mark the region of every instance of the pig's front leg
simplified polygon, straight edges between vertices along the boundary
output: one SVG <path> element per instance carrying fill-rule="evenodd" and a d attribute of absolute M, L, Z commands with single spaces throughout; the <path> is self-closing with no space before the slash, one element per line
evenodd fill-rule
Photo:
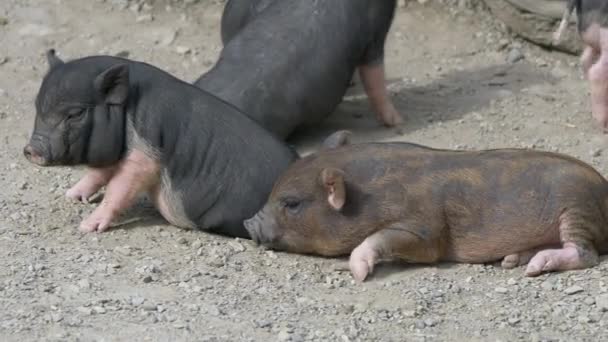
<path fill-rule="evenodd" d="M 413 228 L 398 226 L 383 229 L 365 239 L 361 244 L 354 249 L 350 256 L 349 262 L 349 266 L 354 279 L 359 283 L 364 281 L 367 276 L 373 272 L 374 265 L 380 260 L 401 259 L 415 263 L 430 263 L 435 262 L 439 259 L 440 254 L 437 240 L 422 238 L 428 234 L 419 228 Z"/>
<path fill-rule="evenodd" d="M 403 123 L 403 119 L 400 114 L 395 108 L 389 96 L 386 86 L 384 63 L 380 62 L 369 65 L 362 65 L 358 67 L 361 79 L 366 93 L 378 120 L 386 126 L 394 126 Z"/>
<path fill-rule="evenodd" d="M 110 225 L 113 219 L 117 217 L 121 212 L 133 204 L 139 194 L 150 189 L 159 182 L 160 167 L 158 161 L 154 160 L 138 150 L 134 150 L 119 164 L 116 171 L 107 186 L 107 190 L 103 200 L 93 213 L 82 222 L 80 226 L 80 230 L 86 232 L 91 232 L 96 231 L 101 232 L 107 229 Z"/>
<path fill-rule="evenodd" d="M 66 196 L 70 199 L 86 203 L 88 203 L 88 200 L 104 186 L 108 183 L 116 171 L 117 167 L 115 166 L 109 166 L 111 167 L 97 168 L 89 168 L 84 177 L 66 192 Z"/>

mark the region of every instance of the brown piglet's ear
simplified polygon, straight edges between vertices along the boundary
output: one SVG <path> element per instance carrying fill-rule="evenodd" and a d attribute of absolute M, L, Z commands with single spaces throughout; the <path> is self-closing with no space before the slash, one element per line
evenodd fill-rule
<path fill-rule="evenodd" d="M 107 104 L 120 105 L 125 103 L 127 99 L 129 90 L 129 66 L 126 64 L 119 64 L 111 67 L 104 71 L 95 78 L 94 82 L 94 86 L 97 91 L 105 100 Z"/>
<path fill-rule="evenodd" d="M 49 49 L 46 53 L 46 58 L 49 66 L 49 70 L 51 70 L 56 67 L 64 63 L 60 58 L 56 56 L 56 52 L 55 49 Z"/>
<path fill-rule="evenodd" d="M 322 170 L 321 175 L 321 181 L 327 193 L 327 199 L 328 203 L 333 209 L 337 211 L 341 210 L 345 203 L 346 196 L 344 178 L 344 173 L 342 170 L 334 168 L 327 168 Z"/>
<path fill-rule="evenodd" d="M 350 138 L 353 134 L 347 130 L 341 130 L 335 132 L 326 138 L 323 142 L 321 148 L 322 150 L 333 149 L 346 145 L 350 144 Z"/>

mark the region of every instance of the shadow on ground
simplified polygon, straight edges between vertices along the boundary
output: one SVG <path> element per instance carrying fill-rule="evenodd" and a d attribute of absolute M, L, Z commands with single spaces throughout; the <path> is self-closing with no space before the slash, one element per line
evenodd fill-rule
<path fill-rule="evenodd" d="M 353 142 L 370 141 L 384 141 L 402 139 L 404 135 L 423 128 L 433 122 L 457 120 L 469 113 L 489 106 L 492 100 L 513 96 L 530 86 L 542 83 L 555 83 L 556 79 L 547 73 L 526 62 L 516 64 L 496 65 L 476 70 L 466 70 L 447 73 L 440 78 L 427 85 L 410 86 L 400 79 L 393 79 L 388 81 L 395 105 L 406 119 L 405 124 L 397 128 L 387 128 L 378 124 L 359 83 L 348 91 L 343 102 L 336 111 L 322 123 L 313 127 L 304 127 L 298 130 L 290 137 L 289 142 L 297 147 L 300 152 L 307 153 L 318 146 L 325 137 L 338 130 L 347 129 L 353 131 Z"/>

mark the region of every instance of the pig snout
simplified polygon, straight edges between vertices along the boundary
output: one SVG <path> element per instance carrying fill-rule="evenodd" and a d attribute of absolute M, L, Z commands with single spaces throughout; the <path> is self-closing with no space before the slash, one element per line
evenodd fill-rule
<path fill-rule="evenodd" d="M 263 209 L 251 218 L 244 221 L 243 223 L 245 228 L 251 237 L 254 242 L 259 245 L 271 246 L 276 243 L 278 237 L 276 233 L 276 226 L 275 222 L 272 217 L 266 214 Z"/>
<path fill-rule="evenodd" d="M 24 147 L 23 153 L 25 157 L 28 161 L 37 165 L 44 166 L 48 165 L 48 160 L 44 157 L 42 153 L 37 150 L 32 144 L 29 144 Z"/>

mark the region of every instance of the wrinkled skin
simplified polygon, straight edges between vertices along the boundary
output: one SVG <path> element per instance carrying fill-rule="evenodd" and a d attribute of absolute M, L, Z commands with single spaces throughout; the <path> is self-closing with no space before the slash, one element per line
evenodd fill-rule
<path fill-rule="evenodd" d="M 571 12 L 576 9 L 578 21 L 578 30 L 585 45 L 581 58 L 581 63 L 585 78 L 588 80 L 591 94 L 591 108 L 593 116 L 605 133 L 608 131 L 608 3 L 604 0 L 570 0 L 559 27 L 555 34 L 555 40 L 559 41 L 563 32 L 566 28 Z"/>
<path fill-rule="evenodd" d="M 387 126 L 394 126 L 404 122 L 390 99 L 386 86 L 384 66 L 384 44 L 393 19 L 396 4 L 396 0 L 329 0 L 311 1 L 289 0 L 255 0 L 251 1 L 229 0 L 226 5 L 222 17 L 222 39 L 225 45 L 217 62 L 210 70 L 195 81 L 195 85 L 218 96 L 241 109 L 250 117 L 279 138 L 285 139 L 297 128 L 304 125 L 317 125 L 337 108 L 350 85 L 354 72 L 358 72 L 373 110 L 379 122 Z"/>
<path fill-rule="evenodd" d="M 349 144 L 342 131 L 326 139 L 326 145 L 320 152 L 297 161 L 279 178 L 264 208 L 244 223 L 253 240 L 268 247 L 291 252 L 334 257 L 350 254 L 350 269 L 355 280 L 361 282 L 373 272 L 374 265 L 381 260 L 395 259 L 415 263 L 433 263 L 443 261 L 474 263 L 484 263 L 502 260 L 502 267 L 509 268 L 527 264 L 526 275 L 535 276 L 545 272 L 585 268 L 598 264 L 598 252 L 608 252 L 608 182 L 591 167 L 576 159 L 554 153 L 512 149 L 477 151 L 438 150 L 407 143 L 381 143 Z"/>
<path fill-rule="evenodd" d="M 90 216 L 82 221 L 80 229 L 86 232 L 100 232 L 110 228 L 118 216 L 141 195 L 147 194 L 167 221 L 179 227 L 207 229 L 233 236 L 249 237 L 241 222 L 252 215 L 263 205 L 275 180 L 298 155 L 229 104 L 148 64 L 107 56 L 94 56 L 63 63 L 51 49 L 47 55 L 50 70 L 44 78 L 37 97 L 35 126 L 30 141 L 24 149 L 24 155 L 30 162 L 42 166 L 62 165 L 67 166 L 86 165 L 89 169 L 83 178 L 65 193 L 68 198 L 85 202 L 102 188 L 107 188 L 103 200 Z M 256 144 L 249 143 L 245 139 L 252 139 Z"/>

